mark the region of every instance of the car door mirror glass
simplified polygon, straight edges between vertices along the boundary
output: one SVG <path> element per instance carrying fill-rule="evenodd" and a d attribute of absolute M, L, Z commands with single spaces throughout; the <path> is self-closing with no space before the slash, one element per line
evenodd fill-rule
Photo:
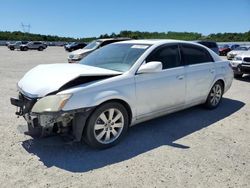
<path fill-rule="evenodd" d="M 152 61 L 145 64 L 142 64 L 140 68 L 139 68 L 137 73 L 140 74 L 145 73 L 149 73 L 158 72 L 162 70 L 162 63 L 158 61 Z"/>

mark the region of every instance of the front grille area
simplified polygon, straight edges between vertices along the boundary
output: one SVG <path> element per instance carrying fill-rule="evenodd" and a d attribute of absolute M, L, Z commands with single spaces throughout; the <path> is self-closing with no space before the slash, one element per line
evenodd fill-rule
<path fill-rule="evenodd" d="M 18 96 L 19 100 L 20 100 L 22 101 L 24 105 L 23 106 L 20 110 L 22 111 L 22 115 L 23 114 L 29 113 L 34 105 L 37 101 L 37 99 L 31 99 L 27 97 L 21 93 L 19 93 L 19 98 Z"/>
<path fill-rule="evenodd" d="M 250 63 L 250 57 L 245 57 L 243 60 L 243 61 L 248 62 Z"/>
<path fill-rule="evenodd" d="M 241 67 L 241 72 L 249 74 L 247 73 L 250 73 L 250 65 L 249 64 L 245 64 L 243 63 Z"/>

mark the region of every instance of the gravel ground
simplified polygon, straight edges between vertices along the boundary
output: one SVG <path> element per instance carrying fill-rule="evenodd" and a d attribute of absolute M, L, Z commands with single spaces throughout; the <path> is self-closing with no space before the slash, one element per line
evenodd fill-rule
<path fill-rule="evenodd" d="M 241 80 L 234 80 L 232 87 L 225 95 L 220 107 L 210 112 L 198 106 L 132 127 L 124 141 L 115 147 L 105 150 L 99 151 L 91 149 L 85 145 L 77 144 L 68 144 L 59 137 L 52 137 L 38 140 L 34 140 L 23 134 L 25 122 L 22 118 L 17 119 L 14 114 L 15 108 L 10 105 L 9 98 L 16 95 L 16 82 L 31 68 L 42 63 L 66 63 L 67 54 L 62 47 L 50 47 L 43 52 L 33 51 L 24 52 L 18 51 L 10 51 L 5 47 L 0 47 L 0 80 L 1 86 L 0 91 L 0 118 L 4 121 L 0 122 L 1 129 L 0 134 L 1 141 L 0 146 L 0 187 L 132 187 L 246 187 L 250 187 L 250 77 L 245 77 Z"/>

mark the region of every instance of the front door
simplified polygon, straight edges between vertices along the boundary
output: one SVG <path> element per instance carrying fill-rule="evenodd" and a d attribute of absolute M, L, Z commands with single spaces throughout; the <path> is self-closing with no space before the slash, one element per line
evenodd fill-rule
<path fill-rule="evenodd" d="M 166 45 L 159 47 L 155 50 L 146 58 L 145 63 L 152 61 L 158 61 L 162 62 L 163 70 L 159 72 L 138 74 L 135 77 L 136 84 L 137 110 L 137 115 L 139 119 L 141 116 L 176 107 L 185 104 L 185 71 L 184 67 L 181 63 L 180 57 L 179 48 L 178 44 L 173 44 L 171 45 Z"/>

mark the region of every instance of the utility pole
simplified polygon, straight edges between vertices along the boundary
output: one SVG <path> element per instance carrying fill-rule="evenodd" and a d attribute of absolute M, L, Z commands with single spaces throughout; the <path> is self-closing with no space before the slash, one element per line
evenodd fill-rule
<path fill-rule="evenodd" d="M 23 21 L 21 24 L 22 31 L 25 33 L 30 33 L 30 31 L 31 25 L 29 24 L 23 24 Z"/>

